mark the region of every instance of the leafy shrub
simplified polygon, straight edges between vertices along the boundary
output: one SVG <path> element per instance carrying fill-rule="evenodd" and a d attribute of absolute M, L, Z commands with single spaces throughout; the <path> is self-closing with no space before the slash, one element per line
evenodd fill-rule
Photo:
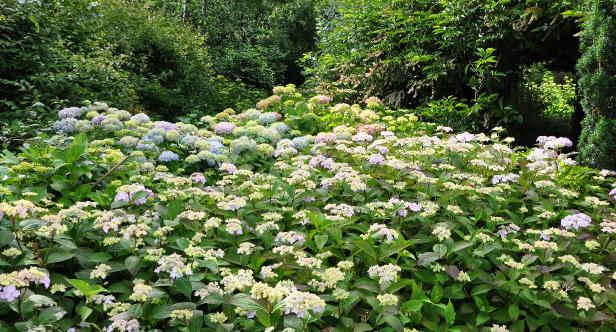
<path fill-rule="evenodd" d="M 53 110 L 69 105 L 81 105 L 93 100 L 107 101 L 121 108 L 148 110 L 168 119 L 192 112 L 211 114 L 247 100 L 253 105 L 259 94 L 246 86 L 213 75 L 204 39 L 198 32 L 157 11 L 153 11 L 134 3 L 113 0 L 94 2 L 83 0 L 41 2 L 37 1 L 21 2 L 10 0 L 1 4 L 0 32 L 4 36 L 0 49 L 3 61 L 0 65 L 0 114 L 3 123 L 12 124 L 4 128 L 4 141 L 10 143 L 20 136 L 30 136 L 32 131 L 20 131 L 19 127 L 30 128 L 46 121 Z"/>
<path fill-rule="evenodd" d="M 326 15 L 319 23 L 317 49 L 304 58 L 309 85 L 321 92 L 346 101 L 357 102 L 371 95 L 379 96 L 388 104 L 401 107 L 422 107 L 435 100 L 453 97 L 470 105 L 479 104 L 491 122 L 483 122 L 484 130 L 500 124 L 512 127 L 518 124 L 519 112 L 511 107 L 510 93 L 521 78 L 520 66 L 541 61 L 549 62 L 560 70 L 572 70 L 577 56 L 574 35 L 577 31 L 577 24 L 571 10 L 580 6 L 576 1 L 460 1 L 342 0 L 332 1 Z M 469 70 L 477 65 L 491 70 Z M 477 123 L 469 123 L 468 126 L 475 127 Z M 571 15 L 561 15 L 568 10 Z M 507 79 L 500 79 L 504 73 Z"/>
<path fill-rule="evenodd" d="M 579 159 L 588 165 L 616 169 L 616 105 L 614 92 L 616 88 L 616 65 L 614 65 L 615 55 L 613 49 L 616 38 L 616 9 L 613 2 L 598 0 L 593 2 L 593 9 L 582 33 L 582 47 L 583 55 L 578 64 L 578 69 L 580 76 L 580 87 L 583 98 L 582 102 L 585 112 L 585 117 L 582 123 L 583 127 L 579 142 L 580 155 Z"/>
<path fill-rule="evenodd" d="M 417 327 L 423 330 L 609 330 L 616 321 L 613 253 L 616 219 L 614 173 L 579 167 L 561 150 L 572 143 L 564 138 L 540 137 L 537 148 L 510 148 L 511 139 L 499 137 L 500 128 L 490 134 L 450 133 L 452 129 L 423 123 L 404 111 L 388 111 L 378 98 L 368 98 L 365 105 L 331 104 L 331 98 L 321 95 L 307 100 L 291 86 L 274 88 L 275 94 L 240 114 L 229 109 L 191 124 L 153 121 L 144 113 L 134 114 L 99 104 L 61 110 L 53 127 L 57 135 L 29 140 L 17 153 L 5 151 L 1 159 L 0 202 L 0 326 L 6 330 L 134 331 L 139 330 L 199 331 L 264 330 L 315 331 L 322 329 L 400 331 Z M 312 119 L 317 129 L 301 126 Z"/>
<path fill-rule="evenodd" d="M 212 70 L 231 79 L 239 79 L 253 87 L 271 89 L 274 85 L 289 82 L 301 84 L 303 80 L 300 67 L 297 63 L 303 54 L 313 49 L 316 31 L 316 18 L 315 5 L 320 0 L 256 1 L 231 0 L 171 1 L 164 0 L 144 1 L 139 2 L 159 8 L 172 15 L 179 16 L 184 14 L 183 4 L 187 4 L 187 22 L 204 33 L 212 61 Z"/>
<path fill-rule="evenodd" d="M 536 99 L 542 106 L 542 115 L 549 118 L 566 122 L 570 121 L 574 111 L 574 103 L 576 96 L 576 86 L 571 76 L 564 74 L 560 83 L 554 73 L 541 66 L 534 66 L 525 71 L 523 80 L 525 83 L 526 92 L 530 94 L 530 98 Z"/>

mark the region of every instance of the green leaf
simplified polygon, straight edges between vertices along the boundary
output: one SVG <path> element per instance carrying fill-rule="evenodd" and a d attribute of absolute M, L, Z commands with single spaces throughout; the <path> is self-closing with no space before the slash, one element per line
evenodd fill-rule
<path fill-rule="evenodd" d="M 37 305 L 44 306 L 54 306 L 56 303 L 50 298 L 46 296 L 37 294 L 33 294 L 27 298 L 27 300 L 32 302 Z"/>
<path fill-rule="evenodd" d="M 315 235 L 315 243 L 318 250 L 318 251 L 322 251 L 321 250 L 327 242 L 329 237 L 327 236 L 329 235 Z"/>
<path fill-rule="evenodd" d="M 373 331 L 373 327 L 369 324 L 365 323 L 358 323 L 354 325 L 353 332 L 360 332 Z"/>
<path fill-rule="evenodd" d="M 445 316 L 447 326 L 450 326 L 454 324 L 455 318 L 456 315 L 455 310 L 451 302 L 451 300 L 450 299 L 446 307 L 445 308 L 444 316 Z"/>
<path fill-rule="evenodd" d="M 98 285 L 92 285 L 88 283 L 85 281 L 77 279 L 66 279 L 69 284 L 70 284 L 82 293 L 88 300 L 90 299 L 95 295 L 101 292 L 105 292 L 105 289 Z"/>
<path fill-rule="evenodd" d="M 443 291 L 442 286 L 438 283 L 436 283 L 433 287 L 431 293 L 431 298 L 432 302 L 437 303 L 439 302 L 442 297 L 443 293 Z"/>
<path fill-rule="evenodd" d="M 184 295 L 185 296 L 190 300 L 191 299 L 192 291 L 192 285 L 188 278 L 180 278 L 175 281 L 174 285 L 177 291 Z"/>
<path fill-rule="evenodd" d="M 49 307 L 42 310 L 41 311 L 38 317 L 39 323 L 44 325 L 53 323 L 63 318 L 67 313 L 63 308 L 56 306 L 53 307 Z"/>
<path fill-rule="evenodd" d="M 75 253 L 67 251 L 52 251 L 47 258 L 47 264 L 56 263 L 68 260 L 74 257 Z"/>
<path fill-rule="evenodd" d="M 400 319 L 393 315 L 389 314 L 385 314 L 383 317 L 384 320 L 393 328 L 397 331 L 401 331 L 404 329 L 404 325 L 400 320 Z"/>
<path fill-rule="evenodd" d="M 14 154 L 10 151 L 5 149 L 4 151 L 3 149 L 3 153 L 2 157 L 4 162 L 12 164 L 19 164 L 20 162 L 19 158 Z"/>
<path fill-rule="evenodd" d="M 419 300 L 409 300 L 401 305 L 401 309 L 403 313 L 415 313 L 420 311 L 423 306 L 423 301 Z"/>
<path fill-rule="evenodd" d="M 88 317 L 92 314 L 94 310 L 84 305 L 84 306 L 79 307 L 77 308 L 77 312 L 81 318 L 82 323 L 83 322 L 86 321 Z"/>
<path fill-rule="evenodd" d="M 3 230 L 1 231 L 0 232 L 0 247 L 2 247 L 6 245 L 12 243 L 15 238 L 13 232 L 7 230 Z"/>
<path fill-rule="evenodd" d="M 109 261 L 112 257 L 111 255 L 105 252 L 98 252 L 89 256 L 88 260 L 95 263 L 101 263 Z"/>
<path fill-rule="evenodd" d="M 139 270 L 141 265 L 140 262 L 140 258 L 137 256 L 130 256 L 125 259 L 125 265 L 127 269 L 131 275 L 135 276 Z"/>
<path fill-rule="evenodd" d="M 87 137 L 85 133 L 80 133 L 76 135 L 73 141 L 66 150 L 65 157 L 66 162 L 70 164 L 74 163 L 75 161 L 85 153 L 87 145 Z"/>
<path fill-rule="evenodd" d="M 166 208 L 167 208 L 167 213 L 166 218 L 170 220 L 176 219 L 175 218 L 183 211 L 184 207 L 184 204 L 185 203 L 180 200 L 174 200 L 170 202 L 169 202 Z"/>
<path fill-rule="evenodd" d="M 352 242 L 363 252 L 366 253 L 368 260 L 365 264 L 372 265 L 377 261 L 377 255 L 373 248 L 371 244 L 363 240 L 356 240 Z"/>
<path fill-rule="evenodd" d="M 443 244 L 437 244 L 433 246 L 433 250 L 436 255 L 440 258 L 444 257 L 446 255 L 447 251 L 447 247 Z"/>
<path fill-rule="evenodd" d="M 168 318 L 170 314 L 173 310 L 172 306 L 168 305 L 158 305 L 156 306 L 155 306 L 151 313 L 150 317 L 154 319 L 159 321 Z"/>
<path fill-rule="evenodd" d="M 240 293 L 235 295 L 234 295 L 230 302 L 230 304 L 237 306 L 250 311 L 254 310 L 259 311 L 257 310 L 267 311 L 267 308 L 262 305 L 251 298 L 251 296 L 247 294 Z"/>
<path fill-rule="evenodd" d="M 421 254 L 420 254 L 417 261 L 417 264 L 421 266 L 426 266 L 439 259 L 439 255 L 433 252 L 426 252 Z"/>
<path fill-rule="evenodd" d="M 514 321 L 518 319 L 519 318 L 520 310 L 518 306 L 514 303 L 513 303 L 509 305 L 508 310 L 508 314 L 510 319 Z"/>

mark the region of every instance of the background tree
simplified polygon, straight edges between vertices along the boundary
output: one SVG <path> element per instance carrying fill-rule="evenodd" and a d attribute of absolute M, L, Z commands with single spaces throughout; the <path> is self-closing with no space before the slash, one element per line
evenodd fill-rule
<path fill-rule="evenodd" d="M 577 68 L 580 75 L 579 83 L 583 96 L 582 104 L 585 112 L 585 117 L 582 123 L 583 128 L 579 143 L 579 160 L 591 166 L 603 168 L 616 168 L 616 50 L 616 4 L 611 0 L 595 0 L 589 19 L 582 34 L 582 45 L 583 55 L 579 61 Z"/>

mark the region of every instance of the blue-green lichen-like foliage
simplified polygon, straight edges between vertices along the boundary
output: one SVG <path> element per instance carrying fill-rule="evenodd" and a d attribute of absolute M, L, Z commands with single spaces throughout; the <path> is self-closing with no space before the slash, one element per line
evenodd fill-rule
<path fill-rule="evenodd" d="M 595 167 L 616 169 L 616 2 L 612 0 L 595 0 L 588 20 L 583 31 L 581 45 L 583 55 L 578 63 L 578 69 L 580 76 L 580 86 L 583 98 L 582 103 L 585 113 L 585 117 L 582 123 L 583 129 L 579 143 L 579 160 L 584 163 Z"/>

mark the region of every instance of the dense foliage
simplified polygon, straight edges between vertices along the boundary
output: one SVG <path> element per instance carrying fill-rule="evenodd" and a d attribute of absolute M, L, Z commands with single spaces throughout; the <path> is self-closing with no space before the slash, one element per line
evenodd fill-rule
<path fill-rule="evenodd" d="M 580 160 L 592 166 L 616 168 L 616 52 L 614 52 L 614 46 L 616 42 L 616 7 L 612 1 L 596 0 L 582 36 L 582 48 L 584 53 L 578 64 L 578 69 L 580 73 L 580 87 L 584 97 L 583 102 L 585 117 L 582 123 L 583 129 L 580 139 Z"/>
<path fill-rule="evenodd" d="M 217 73 L 233 79 L 237 78 L 253 86 L 270 89 L 276 84 L 291 83 L 302 83 L 303 79 L 298 61 L 304 53 L 311 51 L 315 43 L 316 25 L 316 14 L 315 6 L 320 0 L 192 0 L 176 1 L 157 0 L 151 1 L 158 7 L 173 15 L 183 15 L 186 21 L 204 32 L 209 51 L 212 57 L 212 69 Z"/>
<path fill-rule="evenodd" d="M 484 130 L 496 125 L 505 125 L 523 132 L 529 130 L 522 123 L 522 113 L 528 105 L 516 105 L 518 88 L 523 82 L 523 67 L 544 62 L 549 65 L 548 72 L 554 70 L 572 72 L 577 58 L 577 41 L 574 35 L 578 30 L 577 18 L 578 1 L 535 1 L 468 0 L 444 1 L 422 0 L 339 0 L 332 1 L 328 15 L 320 21 L 317 49 L 305 59 L 309 78 L 313 86 L 320 90 L 343 100 L 360 101 L 371 95 L 377 95 L 390 105 L 417 108 L 417 112 L 425 119 L 475 130 Z"/>
<path fill-rule="evenodd" d="M 442 330 L 543 331 L 612 330 L 616 321 L 615 267 L 613 253 L 616 222 L 614 172 L 582 168 L 561 151 L 572 143 L 566 138 L 541 137 L 535 148 L 512 148 L 499 127 L 489 134 L 453 133 L 451 128 L 419 122 L 415 115 L 386 109 L 378 98 L 368 98 L 365 105 L 331 104 L 331 98 L 321 95 L 306 100 L 291 86 L 274 88 L 274 94 L 243 113 L 228 109 L 214 116 L 205 116 L 193 124 L 153 121 L 144 113 L 132 114 L 100 103 L 61 110 L 53 127 L 58 135 L 29 139 L 17 153 L 5 151 L 1 159 L 0 175 L 0 328 L 10 331 L 163 331 L 385 331 Z"/>
<path fill-rule="evenodd" d="M 0 3 L 0 58 L 0 116 L 3 123 L 3 141 L 18 139 L 20 135 L 28 136 L 51 115 L 50 111 L 63 106 L 81 104 L 89 100 L 103 100 L 124 108 L 148 110 L 168 119 L 191 112 L 211 114 L 230 106 L 240 105 L 244 107 L 254 103 L 260 96 L 243 85 L 214 75 L 204 39 L 197 31 L 160 12 L 132 3 L 116 0 L 108 0 L 95 2 L 84 0 L 58 1 L 25 1 L 7 0 Z"/>

